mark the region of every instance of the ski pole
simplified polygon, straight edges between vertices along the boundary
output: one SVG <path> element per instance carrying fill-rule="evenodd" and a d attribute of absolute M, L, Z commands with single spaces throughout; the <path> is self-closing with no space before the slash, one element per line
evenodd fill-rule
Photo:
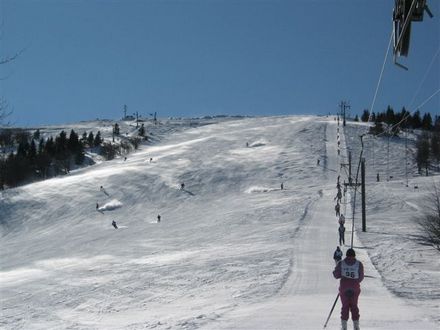
<path fill-rule="evenodd" d="M 323 328 L 326 328 L 327 325 L 333 311 L 337 302 L 339 297 L 339 293 L 338 293 L 332 307 L 325 323 Z"/>

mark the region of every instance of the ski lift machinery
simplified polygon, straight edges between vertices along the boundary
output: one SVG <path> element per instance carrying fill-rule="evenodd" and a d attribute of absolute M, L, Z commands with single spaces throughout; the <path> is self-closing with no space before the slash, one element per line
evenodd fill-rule
<path fill-rule="evenodd" d="M 408 71 L 408 68 L 397 62 L 397 58 L 401 56 L 407 57 L 408 55 L 410 41 L 411 27 L 411 22 L 418 22 L 423 21 L 424 12 L 426 11 L 428 15 L 432 18 L 433 16 L 426 3 L 426 0 L 395 0 L 395 6 L 393 12 L 393 29 L 394 45 L 393 49 L 394 59 L 394 63 L 398 66 Z"/>

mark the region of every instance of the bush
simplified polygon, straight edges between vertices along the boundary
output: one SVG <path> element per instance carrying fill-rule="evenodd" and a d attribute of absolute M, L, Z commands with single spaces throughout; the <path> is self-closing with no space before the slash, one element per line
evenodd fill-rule
<path fill-rule="evenodd" d="M 107 159 L 105 160 L 110 160 L 114 159 L 117 154 L 119 150 L 119 147 L 108 142 L 104 142 L 101 147 L 101 151 L 100 154 L 104 156 Z"/>
<path fill-rule="evenodd" d="M 434 188 L 432 193 L 424 208 L 425 210 L 425 214 L 416 219 L 421 233 L 422 239 L 428 243 L 433 245 L 436 249 L 440 251 L 440 192 L 434 184 Z"/>

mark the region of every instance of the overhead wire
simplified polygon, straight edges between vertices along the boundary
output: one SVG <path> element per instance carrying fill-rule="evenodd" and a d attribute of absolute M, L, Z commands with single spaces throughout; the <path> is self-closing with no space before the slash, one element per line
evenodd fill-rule
<path fill-rule="evenodd" d="M 369 115 L 368 122 L 370 121 L 373 111 L 374 106 L 377 96 L 378 91 L 382 80 L 384 70 L 387 58 L 388 58 L 389 51 L 393 37 L 393 32 L 392 30 L 385 57 L 382 66 L 378 81 L 376 87 L 372 102 L 370 109 L 370 113 Z"/>

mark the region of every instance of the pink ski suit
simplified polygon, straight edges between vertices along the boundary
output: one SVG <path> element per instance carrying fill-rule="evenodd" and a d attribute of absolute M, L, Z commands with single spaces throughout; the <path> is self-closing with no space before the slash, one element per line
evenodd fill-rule
<path fill-rule="evenodd" d="M 361 291 L 360 288 L 360 283 L 364 277 L 364 271 L 363 264 L 354 257 L 348 256 L 338 263 L 335 268 L 333 274 L 336 279 L 340 279 L 339 293 L 342 305 L 341 312 L 341 320 L 349 320 L 349 309 L 351 312 L 352 320 L 354 321 L 359 320 L 358 298 Z"/>

